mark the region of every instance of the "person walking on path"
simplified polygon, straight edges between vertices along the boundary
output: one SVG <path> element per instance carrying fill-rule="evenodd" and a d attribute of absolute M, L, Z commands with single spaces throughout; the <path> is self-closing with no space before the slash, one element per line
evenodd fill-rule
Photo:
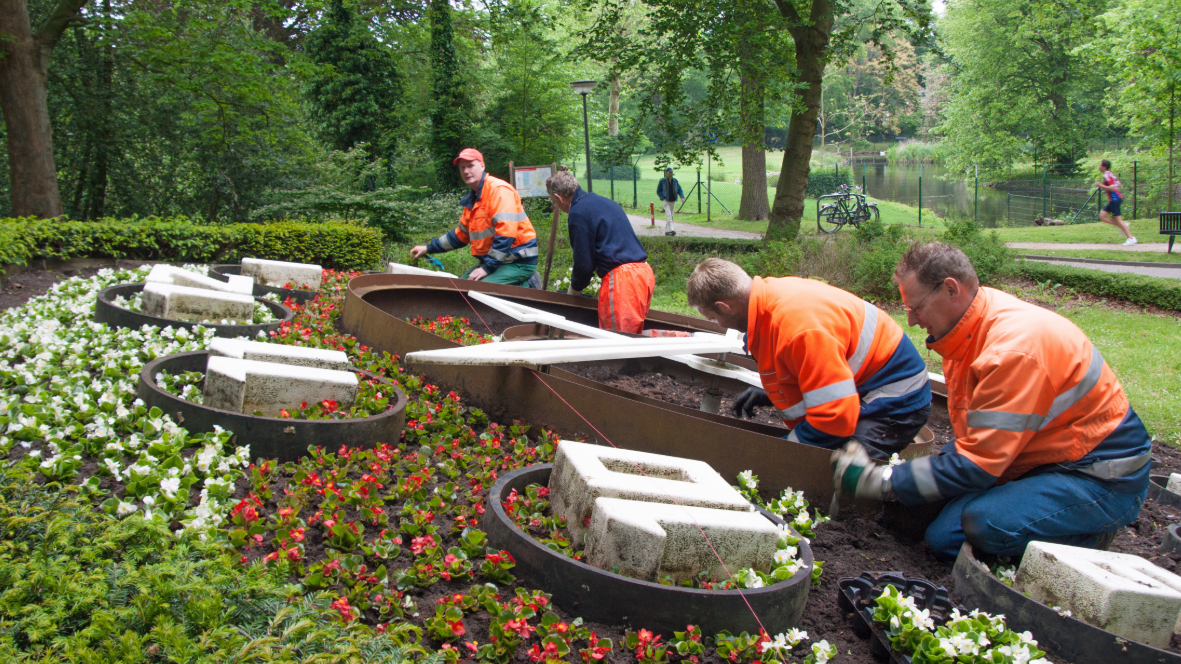
<path fill-rule="evenodd" d="M 1104 158 L 1100 163 L 1099 168 L 1101 175 L 1101 180 L 1093 184 L 1109 194 L 1109 202 L 1101 211 L 1099 215 L 1100 221 L 1117 227 L 1127 238 L 1122 246 L 1131 246 L 1137 244 L 1137 239 L 1132 235 L 1129 227 L 1122 219 L 1121 211 L 1122 195 L 1120 191 L 1120 182 L 1111 169 L 1111 162 Z"/>
<path fill-rule="evenodd" d="M 425 245 L 414 246 L 411 257 L 418 259 L 430 254 L 452 251 L 470 244 L 471 255 L 478 260 L 477 265 L 464 274 L 462 278 L 508 285 L 540 287 L 540 279 L 530 281 L 535 276 L 539 250 L 535 232 L 514 187 L 507 182 L 486 174 L 483 155 L 475 149 L 465 148 L 453 161 L 466 185 L 471 189 L 460 201 L 463 208 L 459 225 L 453 230 Z"/>
<path fill-rule="evenodd" d="M 642 332 L 654 290 L 654 272 L 646 261 L 647 255 L 639 241 L 623 208 L 612 200 L 582 190 L 575 177 L 563 168 L 546 181 L 547 192 L 557 208 L 568 215 L 568 229 L 574 264 L 568 294 L 577 294 L 587 287 L 594 273 L 598 273 L 602 280 L 598 296 L 599 327 L 606 330 L 638 334 Z"/>
<path fill-rule="evenodd" d="M 673 177 L 673 168 L 665 168 L 664 176 L 657 185 L 657 194 L 663 205 L 666 216 L 665 236 L 676 236 L 673 225 L 675 204 L 679 198 L 682 202 L 686 199 L 678 180 Z"/>
<path fill-rule="evenodd" d="M 875 463 L 856 442 L 833 454 L 835 488 L 843 493 L 874 500 L 896 500 L 905 506 L 944 503 L 940 514 L 926 530 L 926 542 L 937 559 L 953 561 L 965 540 L 981 553 L 1019 557 L 1032 540 L 1103 549 L 1120 529 L 1136 519 L 1148 490 L 1152 453 L 1151 439 L 1110 366 L 1084 332 L 1063 316 L 1000 291 L 980 286 L 974 267 L 960 249 L 934 242 L 912 245 L 893 273 L 910 323 L 928 331 L 927 346 L 943 357 L 951 422 L 956 439 L 937 454 L 892 466 Z"/>

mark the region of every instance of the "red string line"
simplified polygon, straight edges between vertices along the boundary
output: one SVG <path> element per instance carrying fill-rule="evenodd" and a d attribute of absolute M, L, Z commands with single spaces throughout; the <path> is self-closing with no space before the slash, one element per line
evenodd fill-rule
<path fill-rule="evenodd" d="M 463 298 L 465 301 L 488 331 L 491 335 L 495 336 L 495 334 L 490 326 L 483 319 L 467 297 L 465 293 L 459 287 L 452 278 L 448 277 L 448 279 Z"/>

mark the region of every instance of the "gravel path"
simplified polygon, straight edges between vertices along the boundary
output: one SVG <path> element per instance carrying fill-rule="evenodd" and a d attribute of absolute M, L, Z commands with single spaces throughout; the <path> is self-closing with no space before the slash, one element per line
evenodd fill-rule
<path fill-rule="evenodd" d="M 1129 247 L 1125 247 L 1118 243 L 1074 243 L 1008 242 L 1006 246 L 1013 249 L 1034 250 L 1118 250 L 1132 252 L 1151 252 L 1166 253 L 1168 242 L 1143 242 Z"/>

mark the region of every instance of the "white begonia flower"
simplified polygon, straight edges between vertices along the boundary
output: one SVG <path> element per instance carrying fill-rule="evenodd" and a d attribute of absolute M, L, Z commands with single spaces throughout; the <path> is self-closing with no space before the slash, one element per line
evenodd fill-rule
<path fill-rule="evenodd" d="M 138 508 L 134 504 L 122 501 L 118 505 L 116 511 L 116 516 L 123 517 L 135 512 Z"/>
<path fill-rule="evenodd" d="M 155 506 L 155 498 L 152 496 L 145 496 L 143 499 L 143 503 L 149 507 Z"/>
<path fill-rule="evenodd" d="M 787 640 L 794 645 L 809 638 L 807 631 L 792 627 L 786 634 Z"/>
<path fill-rule="evenodd" d="M 752 490 L 757 489 L 758 481 L 753 476 L 753 471 L 747 470 L 738 474 L 738 482 L 743 487 Z"/>
<path fill-rule="evenodd" d="M 786 565 L 793 561 L 795 558 L 797 550 L 796 547 L 786 547 L 788 548 L 778 550 L 774 555 L 774 560 L 777 565 Z"/>
<path fill-rule="evenodd" d="M 172 477 L 161 480 L 160 485 L 161 491 L 170 499 L 174 498 L 180 486 L 180 479 L 175 477 Z"/>
<path fill-rule="evenodd" d="M 826 664 L 830 659 L 836 655 L 836 650 L 835 646 L 831 646 L 826 640 L 822 640 L 814 645 L 813 643 L 812 649 L 816 664 Z"/>

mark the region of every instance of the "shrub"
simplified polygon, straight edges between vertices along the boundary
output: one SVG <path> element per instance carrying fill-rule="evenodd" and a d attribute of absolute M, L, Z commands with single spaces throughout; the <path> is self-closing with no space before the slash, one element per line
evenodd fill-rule
<path fill-rule="evenodd" d="M 283 566 L 241 565 L 222 554 L 218 545 L 199 541 L 193 534 L 177 538 L 164 525 L 141 518 L 114 519 L 94 510 L 88 499 L 56 483 L 37 484 L 19 467 L 0 467 L 0 610 L 0 657 L 5 661 L 66 661 L 98 663 L 136 661 L 289 661 L 353 649 L 375 656 L 364 661 L 402 661 L 422 648 L 398 642 L 409 634 L 404 630 L 380 635 L 356 621 L 347 626 L 340 623 L 326 593 L 300 599 L 300 587 L 286 582 Z"/>
<path fill-rule="evenodd" d="M 643 179 L 639 168 L 633 165 L 627 165 L 605 166 L 595 163 L 592 171 L 594 179 L 601 179 L 606 180 L 610 179 L 631 181 L 635 176 L 635 179 Z"/>
<path fill-rule="evenodd" d="M 348 223 L 311 223 L 288 221 L 262 224 L 197 225 L 182 217 L 85 222 L 12 218 L 0 220 L 0 242 L 6 237 L 18 237 L 20 242 L 3 242 L 5 263 L 25 264 L 31 259 L 115 258 L 200 263 L 236 263 L 243 257 L 252 257 L 319 264 L 332 269 L 365 269 L 378 266 L 382 250 L 382 234 L 375 229 Z"/>
<path fill-rule="evenodd" d="M 1039 282 L 1050 281 L 1097 296 L 1123 300 L 1144 306 L 1153 306 L 1175 311 L 1181 311 L 1181 283 L 1174 279 L 1160 278 L 1124 273 L 1110 273 L 1097 270 L 1035 261 L 1018 261 L 1014 270 L 1016 274 Z"/>
<path fill-rule="evenodd" d="M 960 249 L 968 256 L 976 270 L 981 283 L 987 284 L 993 282 L 998 275 L 1006 271 L 1012 263 L 1012 252 L 1008 249 L 995 231 L 985 233 L 971 221 L 947 221 L 947 227 L 939 239 Z"/>
<path fill-rule="evenodd" d="M 805 195 L 812 198 L 837 192 L 841 184 L 853 185 L 852 173 L 848 169 L 834 173 L 826 171 L 814 171 L 809 174 Z M 779 181 L 776 177 L 776 187 Z"/>

